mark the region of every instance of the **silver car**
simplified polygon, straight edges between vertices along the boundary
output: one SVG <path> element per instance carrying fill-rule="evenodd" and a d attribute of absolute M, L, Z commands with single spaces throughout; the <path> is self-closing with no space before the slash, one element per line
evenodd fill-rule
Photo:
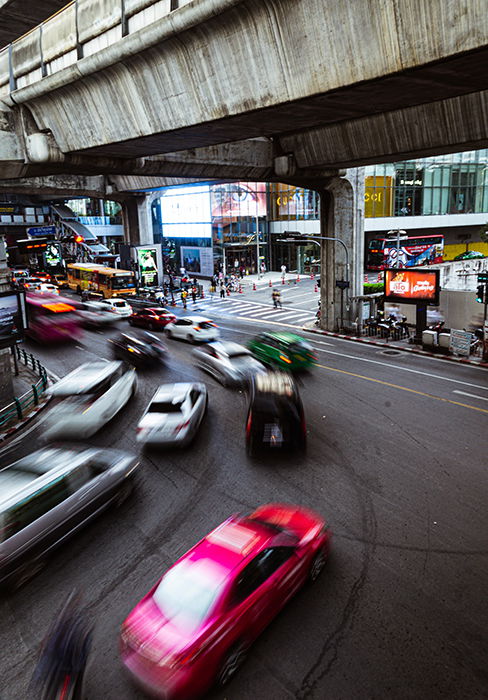
<path fill-rule="evenodd" d="M 82 302 L 82 308 L 76 311 L 81 321 L 81 325 L 86 328 L 104 328 L 112 325 L 120 320 L 120 316 L 119 316 L 108 309 L 107 305 L 100 302 L 92 301 Z"/>
<path fill-rule="evenodd" d="M 249 349 L 237 343 L 228 341 L 215 341 L 194 350 L 192 354 L 198 367 L 212 375 L 224 386 L 241 386 L 246 384 L 256 375 L 267 371 L 263 364 L 253 356 Z"/>
<path fill-rule="evenodd" d="M 17 587 L 21 585 L 42 567 L 48 554 L 69 536 L 84 527 L 94 517 L 113 502 L 122 503 L 132 490 L 136 471 L 139 463 L 136 457 L 117 450 L 92 448 L 86 449 L 45 448 L 37 451 L 0 470 L 0 584 L 8 584 Z"/>
<path fill-rule="evenodd" d="M 201 383 L 175 383 L 160 386 L 151 400 L 137 427 L 137 440 L 147 445 L 162 446 L 183 446 L 189 444 L 196 434 L 206 412 L 208 403 L 208 396 L 205 384 Z"/>
<path fill-rule="evenodd" d="M 44 436 L 46 440 L 72 438 L 78 439 L 90 437 L 114 417 L 119 410 L 129 401 L 137 386 L 135 370 L 120 361 L 107 362 L 101 361 L 93 361 L 82 365 L 55 384 L 49 391 L 56 403 L 46 416 L 46 430 Z"/>

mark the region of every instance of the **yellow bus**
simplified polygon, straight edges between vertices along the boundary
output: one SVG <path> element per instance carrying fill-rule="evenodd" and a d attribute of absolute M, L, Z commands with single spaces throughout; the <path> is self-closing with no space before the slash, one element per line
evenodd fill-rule
<path fill-rule="evenodd" d="M 69 288 L 79 293 L 85 290 L 101 294 L 104 298 L 108 298 L 117 296 L 136 295 L 136 286 L 134 273 L 130 271 L 111 268 L 101 264 L 81 263 L 69 263 L 67 267 L 68 284 Z"/>

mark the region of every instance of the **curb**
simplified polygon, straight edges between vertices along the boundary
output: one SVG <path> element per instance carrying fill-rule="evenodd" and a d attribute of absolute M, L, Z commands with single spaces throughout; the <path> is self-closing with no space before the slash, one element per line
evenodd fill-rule
<path fill-rule="evenodd" d="M 52 396 L 47 396 L 42 402 L 25 417 L 13 426 L 11 427 L 3 433 L 0 434 L 0 444 L 4 442 L 14 435 L 20 431 L 46 407 L 50 400 Z M 52 375 L 48 371 L 49 382 L 52 383 L 55 381 Z"/>
<path fill-rule="evenodd" d="M 304 326 L 301 330 L 316 334 L 339 338 L 345 340 L 387 348 L 391 348 L 403 352 L 408 352 L 425 356 L 432 357 L 462 364 L 484 368 L 488 368 L 488 363 L 481 361 L 480 362 L 464 358 L 460 358 L 427 351 L 421 349 L 406 347 L 400 347 L 384 342 L 351 336 Z"/>

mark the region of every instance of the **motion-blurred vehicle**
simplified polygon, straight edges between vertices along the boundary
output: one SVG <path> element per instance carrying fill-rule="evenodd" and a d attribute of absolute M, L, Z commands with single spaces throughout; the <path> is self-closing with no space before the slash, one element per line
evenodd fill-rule
<path fill-rule="evenodd" d="M 130 613 L 121 626 L 120 649 L 122 663 L 135 682 L 151 695 L 169 700 L 200 697 L 215 683 L 225 685 L 234 675 L 243 662 L 250 646 L 296 592 L 308 581 L 314 581 L 325 566 L 329 552 L 331 534 L 324 519 L 310 510 L 289 504 L 269 504 L 260 507 L 249 515 L 234 515 L 211 532 L 178 560 L 157 582 Z"/>
<path fill-rule="evenodd" d="M 48 390 L 52 398 L 57 401 L 46 416 L 44 437 L 48 440 L 71 438 L 87 438 L 94 434 L 116 415 L 136 392 L 137 382 L 134 369 L 116 361 L 111 362 L 95 361 L 85 363 L 64 377 Z"/>
<path fill-rule="evenodd" d="M 252 380 L 246 426 L 246 452 L 251 456 L 261 451 L 288 450 L 304 450 L 306 446 L 306 426 L 303 408 L 296 383 L 289 374 L 282 372 L 270 372 L 264 375 L 258 375 Z"/>
<path fill-rule="evenodd" d="M 56 285 L 49 282 L 41 282 L 41 283 L 36 291 L 43 293 L 48 293 L 52 294 L 59 295 L 59 289 Z"/>
<path fill-rule="evenodd" d="M 69 299 L 57 295 L 33 293 L 29 293 L 25 296 L 29 322 L 25 334 L 37 341 L 46 342 L 66 342 L 78 339 L 82 334 L 80 320 L 76 312 L 78 304 Z"/>
<path fill-rule="evenodd" d="M 235 342 L 223 341 L 215 341 L 194 349 L 192 354 L 198 367 L 212 375 L 224 386 L 241 386 L 247 384 L 255 374 L 267 372 L 263 364 L 253 356 L 249 349 Z"/>
<path fill-rule="evenodd" d="M 100 303 L 105 305 L 109 310 L 123 318 L 127 318 L 131 316 L 132 310 L 129 304 L 125 300 L 118 297 L 114 297 L 107 299 L 101 299 Z"/>
<path fill-rule="evenodd" d="M 31 291 L 39 289 L 42 282 L 38 279 L 34 277 L 23 277 L 20 282 L 22 287 L 27 291 Z"/>
<path fill-rule="evenodd" d="M 478 251 L 472 250 L 468 250 L 454 257 L 453 260 L 456 261 L 460 260 L 479 259 L 483 258 L 486 256 L 484 254 Z"/>
<path fill-rule="evenodd" d="M 137 337 L 142 341 L 147 344 L 155 351 L 159 358 L 162 363 L 166 363 L 168 360 L 168 350 L 166 344 L 158 336 L 153 333 L 149 331 L 142 330 L 137 333 Z"/>
<path fill-rule="evenodd" d="M 81 308 L 76 311 L 80 319 L 81 325 L 85 328 L 104 328 L 109 327 L 120 321 L 120 317 L 109 310 L 106 305 L 96 301 L 87 301 L 81 303 Z"/>
<path fill-rule="evenodd" d="M 135 326 L 146 328 L 150 330 L 163 330 L 168 324 L 176 321 L 176 316 L 165 308 L 152 306 L 153 307 L 144 308 L 135 310 L 129 318 L 129 324 Z"/>
<path fill-rule="evenodd" d="M 15 287 L 25 288 L 23 286 L 24 280 L 30 276 L 29 270 L 26 268 L 11 268 L 11 284 Z"/>
<path fill-rule="evenodd" d="M 30 276 L 37 279 L 41 282 L 45 283 L 49 283 L 53 280 L 51 280 L 51 275 L 48 273 L 42 271 L 38 271 L 36 272 L 32 272 Z"/>
<path fill-rule="evenodd" d="M 149 299 L 147 295 L 142 294 L 142 290 L 139 290 L 139 294 L 129 298 L 129 304 L 134 312 L 145 309 L 150 308 L 157 306 L 158 302 Z"/>
<path fill-rule="evenodd" d="M 317 359 L 314 353 L 311 345 L 300 336 L 290 332 L 264 332 L 252 339 L 249 344 L 249 347 L 254 356 L 260 360 L 265 364 L 280 369 L 292 371 L 308 369 L 314 365 Z"/>
<path fill-rule="evenodd" d="M 138 464 L 137 458 L 124 452 L 110 449 L 74 449 L 46 448 L 37 451 L 0 470 L 0 584 L 20 586 L 42 567 L 48 554 L 113 502 L 121 503 L 131 493 Z"/>
<path fill-rule="evenodd" d="M 53 277 L 53 282 L 61 289 L 69 289 L 68 279 L 66 275 L 62 274 L 54 274 Z"/>
<path fill-rule="evenodd" d="M 137 441 L 149 445 L 159 446 L 186 445 L 194 438 L 199 428 L 207 409 L 208 397 L 206 386 L 202 383 L 176 383 L 161 385 L 157 390 L 137 426 Z"/>
<path fill-rule="evenodd" d="M 140 369 L 153 366 L 165 359 L 165 354 L 161 347 L 155 347 L 154 338 L 150 341 L 142 336 L 127 333 L 123 333 L 108 342 L 111 343 L 113 355 L 116 359 L 123 360 Z"/>
<path fill-rule="evenodd" d="M 167 325 L 165 329 L 165 333 L 168 338 L 181 339 L 191 343 L 204 342 L 218 340 L 220 336 L 219 330 L 216 324 L 208 318 L 200 316 L 186 316 L 178 319 L 174 322 Z"/>

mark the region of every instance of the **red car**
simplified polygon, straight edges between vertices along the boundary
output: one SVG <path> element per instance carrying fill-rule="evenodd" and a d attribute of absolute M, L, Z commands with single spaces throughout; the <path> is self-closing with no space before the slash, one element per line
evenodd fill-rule
<path fill-rule="evenodd" d="M 232 677 L 243 661 L 248 648 L 294 594 L 309 580 L 315 580 L 325 564 L 328 556 L 331 534 L 324 520 L 312 511 L 297 506 L 284 504 L 267 504 L 248 515 L 234 515 L 214 530 L 179 559 L 132 610 L 121 627 L 120 649 L 123 665 L 135 682 L 154 697 L 187 699 L 200 697 L 216 682 L 223 685 Z"/>
<path fill-rule="evenodd" d="M 166 325 L 175 321 L 176 320 L 176 316 L 165 308 L 155 307 L 134 310 L 129 319 L 129 324 L 146 328 L 150 330 L 154 330 L 163 329 Z"/>

